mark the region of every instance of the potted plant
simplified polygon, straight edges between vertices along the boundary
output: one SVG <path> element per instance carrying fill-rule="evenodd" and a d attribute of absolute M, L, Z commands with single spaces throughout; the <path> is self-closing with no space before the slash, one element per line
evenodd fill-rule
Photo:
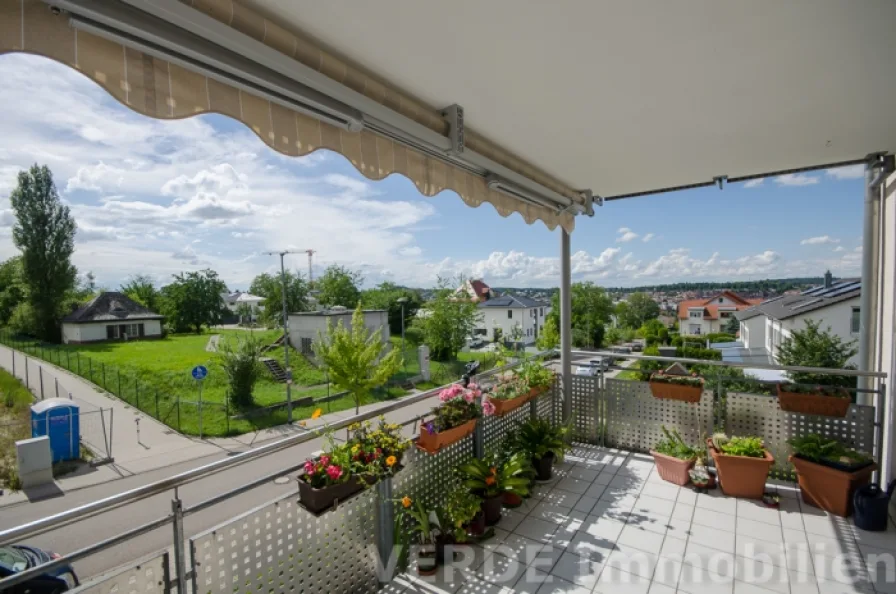
<path fill-rule="evenodd" d="M 698 403 L 703 395 L 704 380 L 695 373 L 688 375 L 676 375 L 660 371 L 651 374 L 649 378 L 649 385 L 652 395 L 656 398 L 674 400 L 691 403 Z"/>
<path fill-rule="evenodd" d="M 333 446 L 332 441 L 329 450 L 316 459 L 308 459 L 304 466 L 304 473 L 299 476 L 299 503 L 313 514 L 319 514 L 344 501 L 363 489 L 365 484 L 358 474 L 353 473 L 353 468 L 360 468 L 359 464 L 353 463 L 350 446 L 346 444 L 339 446 Z"/>
<path fill-rule="evenodd" d="M 474 459 L 456 468 L 463 485 L 472 493 L 482 499 L 482 508 L 486 526 L 492 526 L 500 520 L 504 493 L 514 493 L 521 496 L 527 495 L 529 491 L 529 479 L 527 471 L 529 463 L 527 455 L 522 452 L 518 452 L 503 460 L 497 454 L 484 459 Z"/>
<path fill-rule="evenodd" d="M 512 377 L 510 378 L 502 378 L 492 389 L 488 394 L 488 400 L 495 408 L 495 415 L 499 417 L 518 408 L 531 399 L 528 386 L 520 377 Z"/>
<path fill-rule="evenodd" d="M 853 495 L 856 489 L 869 483 L 873 472 L 878 468 L 871 458 L 849 448 L 840 441 L 823 437 L 817 434 L 811 434 L 800 437 L 792 438 L 787 441 L 793 449 L 793 454 L 789 458 L 798 475 L 798 480 L 803 501 L 838 516 L 846 517 L 852 514 Z"/>
<path fill-rule="evenodd" d="M 420 499 L 414 501 L 406 495 L 399 502 L 401 506 L 400 510 L 402 514 L 410 519 L 410 535 L 418 541 L 419 547 L 417 554 L 417 571 L 419 575 L 426 576 L 434 575 L 438 568 L 437 536 L 440 532 L 440 527 L 437 515 L 434 510 L 428 509 Z M 396 539 L 405 534 L 406 526 L 401 526 L 399 521 L 396 526 Z"/>
<path fill-rule="evenodd" d="M 694 466 L 699 452 L 698 448 L 687 444 L 683 439 L 677 429 L 669 430 L 664 425 L 660 427 L 665 437 L 658 442 L 650 452 L 654 459 L 657 471 L 662 479 L 680 486 L 688 484 L 690 477 L 689 472 Z"/>
<path fill-rule="evenodd" d="M 470 535 L 481 536 L 485 531 L 485 519 L 482 509 L 482 499 L 473 493 L 465 486 L 459 484 L 449 492 L 443 505 L 437 511 L 439 518 L 440 524 L 455 544 L 462 544 L 468 542 Z"/>
<path fill-rule="evenodd" d="M 706 454 L 705 450 L 697 451 L 694 467 L 688 471 L 689 478 L 694 486 L 695 491 L 699 493 L 705 493 L 710 489 L 714 489 L 716 483 L 714 474 L 711 473 L 706 466 Z"/>
<path fill-rule="evenodd" d="M 761 499 L 765 491 L 765 484 L 769 470 L 774 463 L 774 458 L 764 446 L 762 439 L 754 436 L 744 437 L 729 436 L 719 433 L 707 441 L 717 472 L 722 491 L 728 496 Z"/>
<path fill-rule="evenodd" d="M 556 375 L 551 369 L 542 365 L 540 361 L 533 359 L 522 364 L 518 373 L 518 377 L 522 380 L 526 387 L 527 394 L 530 399 L 538 396 L 548 391 L 554 384 Z"/>
<path fill-rule="evenodd" d="M 846 414 L 852 401 L 850 394 L 845 388 L 838 386 L 820 385 L 808 386 L 803 384 L 789 383 L 779 383 L 777 386 L 779 406 L 783 411 L 843 418 Z"/>
<path fill-rule="evenodd" d="M 436 453 L 443 447 L 454 443 L 471 434 L 475 429 L 477 419 L 484 414 L 489 415 L 494 414 L 494 406 L 489 402 L 481 402 L 481 391 L 476 384 L 471 384 L 466 388 L 458 384 L 454 384 L 442 390 L 439 394 L 439 398 L 442 404 L 432 410 L 433 418 L 422 425 L 416 444 L 418 448 L 432 454 Z"/>
<path fill-rule="evenodd" d="M 350 436 L 349 442 L 355 461 L 363 461 L 371 466 L 376 473 L 377 477 L 391 475 L 401 469 L 401 461 L 404 453 L 410 445 L 410 441 L 401 435 L 401 425 L 387 422 L 384 417 L 380 417 L 378 426 L 374 429 L 370 421 L 366 421 L 349 426 Z"/>
<path fill-rule="evenodd" d="M 551 480 L 552 474 L 552 468 L 555 461 L 562 461 L 565 454 L 570 448 L 567 439 L 571 427 L 567 424 L 554 426 L 550 421 L 539 418 L 532 418 L 519 424 L 513 434 L 512 451 L 522 452 L 529 457 L 536 473 L 535 479 L 541 481 Z"/>

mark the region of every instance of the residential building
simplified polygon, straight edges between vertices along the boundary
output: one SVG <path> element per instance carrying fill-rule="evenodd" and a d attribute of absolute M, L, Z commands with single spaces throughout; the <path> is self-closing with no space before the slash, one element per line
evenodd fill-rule
<path fill-rule="evenodd" d="M 352 329 L 352 319 L 353 311 L 341 306 L 337 306 L 330 309 L 312 312 L 289 313 L 288 318 L 289 336 L 290 344 L 304 354 L 309 355 L 313 354 L 312 346 L 319 336 L 327 336 L 331 324 L 334 328 L 341 324 L 348 329 Z M 367 329 L 371 331 L 381 330 L 380 338 L 382 342 L 388 343 L 390 338 L 387 310 L 363 310 L 364 324 Z"/>
<path fill-rule="evenodd" d="M 455 296 L 465 295 L 470 299 L 476 302 L 486 301 L 499 295 L 493 290 L 481 279 L 467 279 L 455 290 Z"/>
<path fill-rule="evenodd" d="M 762 300 L 746 298 L 732 291 L 725 290 L 709 298 L 692 299 L 683 301 L 678 304 L 678 313 L 679 331 L 681 335 L 698 336 L 711 333 L 724 332 L 725 326 L 730 322 L 730 318 L 740 311 L 756 305 Z"/>
<path fill-rule="evenodd" d="M 775 361 L 781 343 L 795 331 L 804 328 L 806 319 L 819 322 L 822 329 L 826 329 L 846 342 L 858 339 L 860 328 L 860 311 L 861 281 L 857 279 L 834 281 L 829 272 L 825 276 L 825 284 L 805 291 L 796 295 L 783 295 L 763 302 L 736 314 L 740 324 L 740 339 L 746 349 L 764 348 Z M 857 364 L 857 357 L 853 357 L 848 363 Z"/>
<path fill-rule="evenodd" d="M 520 342 L 527 345 L 534 343 L 544 325 L 547 315 L 550 311 L 550 304 L 520 295 L 507 294 L 480 302 L 477 306 L 481 314 L 473 333 L 490 341 L 503 340 L 510 340 L 514 335 L 514 330 L 518 329 L 520 336 Z"/>
<path fill-rule="evenodd" d="M 86 304 L 62 319 L 62 339 L 65 344 L 76 344 L 120 340 L 126 340 L 161 337 L 163 316 L 152 311 L 119 292 L 104 292 L 99 294 Z"/>
<path fill-rule="evenodd" d="M 247 293 L 249 292 L 234 291 L 234 292 L 222 294 L 222 298 L 227 309 L 236 314 L 242 305 L 248 306 L 250 310 L 255 315 L 264 310 L 264 304 L 265 298 Z"/>

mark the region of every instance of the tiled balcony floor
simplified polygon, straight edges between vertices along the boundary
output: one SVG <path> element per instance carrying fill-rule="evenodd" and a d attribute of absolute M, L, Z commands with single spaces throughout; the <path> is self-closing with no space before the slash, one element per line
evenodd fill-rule
<path fill-rule="evenodd" d="M 396 578 L 384 591 L 390 593 L 442 592 L 487 594 L 510 593 L 693 594 L 822 594 L 896 592 L 896 526 L 884 533 L 867 533 L 854 528 L 851 520 L 835 517 L 802 503 L 793 484 L 770 486 L 782 495 L 780 510 L 765 508 L 760 502 L 726 497 L 717 489 L 702 495 L 660 480 L 650 456 L 591 446 L 578 446 L 556 470 L 554 480 L 538 486 L 535 494 L 516 510 L 506 510 L 493 538 L 479 546 L 459 547 L 455 562 L 439 569 L 438 575 L 424 579 L 413 570 Z"/>

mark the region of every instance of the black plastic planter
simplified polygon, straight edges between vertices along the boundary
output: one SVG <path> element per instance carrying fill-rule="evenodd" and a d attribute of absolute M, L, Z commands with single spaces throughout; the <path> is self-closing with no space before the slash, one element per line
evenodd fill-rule
<path fill-rule="evenodd" d="M 299 503 L 311 513 L 318 515 L 328 510 L 336 503 L 343 503 L 353 495 L 364 488 L 364 483 L 352 475 L 346 482 L 321 488 L 315 488 L 303 480 L 299 478 Z"/>
<path fill-rule="evenodd" d="M 485 524 L 488 526 L 492 526 L 500 522 L 502 510 L 503 494 L 500 494 L 493 497 L 484 499 L 482 505 L 482 509 L 485 520 Z"/>
<path fill-rule="evenodd" d="M 541 458 L 533 458 L 532 462 L 536 472 L 536 480 L 541 481 L 546 481 L 552 479 L 552 469 L 554 458 L 554 452 L 549 452 Z"/>

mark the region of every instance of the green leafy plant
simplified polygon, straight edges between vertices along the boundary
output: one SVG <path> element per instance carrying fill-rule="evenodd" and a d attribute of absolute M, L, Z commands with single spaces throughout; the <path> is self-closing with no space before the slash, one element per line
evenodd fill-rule
<path fill-rule="evenodd" d="M 826 438 L 818 434 L 809 434 L 804 436 L 788 439 L 788 443 L 793 449 L 795 455 L 813 462 L 832 462 L 844 464 L 858 464 L 871 461 L 871 458 L 861 453 L 849 448 L 841 442 L 835 439 Z"/>
<path fill-rule="evenodd" d="M 697 387 L 703 387 L 704 383 L 704 379 L 694 374 L 687 376 L 671 375 L 660 372 L 651 374 L 649 381 L 657 383 L 665 383 Z"/>
<path fill-rule="evenodd" d="M 448 493 L 443 505 L 436 510 L 439 522 L 446 534 L 450 535 L 455 543 L 467 542 L 467 526 L 476 516 L 480 512 L 482 500 L 463 485 L 459 484 Z"/>
<path fill-rule="evenodd" d="M 252 337 L 252 333 L 247 333 L 246 338 L 239 340 L 235 347 L 230 341 L 222 341 L 218 348 L 219 362 L 227 378 L 228 386 L 227 396 L 234 407 L 243 408 L 253 406 L 253 389 L 262 374 L 260 360 L 263 346 L 261 342 Z"/>
<path fill-rule="evenodd" d="M 423 501 L 419 499 L 415 501 L 406 496 L 401 499 L 396 501 L 401 504 L 400 511 L 400 516 L 410 519 L 410 533 L 419 540 L 420 544 L 426 545 L 435 543 L 437 538 L 441 533 L 441 526 L 435 509 L 431 509 L 424 505 Z"/>
<path fill-rule="evenodd" d="M 660 427 L 665 437 L 657 443 L 653 449 L 658 453 L 684 460 L 695 460 L 702 449 L 688 444 L 684 440 L 677 429 L 668 430 L 664 425 Z"/>
<path fill-rule="evenodd" d="M 717 440 L 714 434 L 713 439 L 713 445 L 724 454 L 734 456 L 761 458 L 765 456 L 765 449 L 763 439 L 755 436 L 741 437 L 733 436 L 729 438 L 721 439 Z"/>
<path fill-rule="evenodd" d="M 401 425 L 387 422 L 385 417 L 380 417 L 378 426 L 374 429 L 370 420 L 348 426 L 351 436 L 348 442 L 352 449 L 355 456 L 363 456 L 365 461 L 375 467 L 379 474 L 392 474 L 398 469 L 401 457 L 410 445 L 410 441 L 401 435 Z"/>
<path fill-rule="evenodd" d="M 547 420 L 539 418 L 532 418 L 519 424 L 510 443 L 511 451 L 522 452 L 531 459 L 542 459 L 547 453 L 552 452 L 558 461 L 562 461 L 565 454 L 571 447 L 567 440 L 571 430 L 570 424 L 556 425 Z"/>
<path fill-rule="evenodd" d="M 471 493 L 485 499 L 508 493 L 524 496 L 528 495 L 530 480 L 531 459 L 523 452 L 518 452 L 503 460 L 496 454 L 484 459 L 474 459 L 457 467 L 456 471 L 462 483 Z"/>
<path fill-rule="evenodd" d="M 822 330 L 818 321 L 806 320 L 804 329 L 795 331 L 780 344 L 776 357 L 781 366 L 801 366 L 838 369 L 850 369 L 855 368 L 847 362 L 858 352 L 855 341 L 845 342 L 838 336 L 832 333 L 830 329 Z M 796 383 L 818 385 L 836 385 L 848 387 L 855 387 L 855 377 L 799 372 L 789 372 L 790 379 Z"/>
<path fill-rule="evenodd" d="M 523 363 L 519 370 L 517 375 L 524 383 L 527 390 L 535 388 L 541 389 L 550 387 L 553 383 L 555 378 L 554 372 L 549 368 L 542 365 L 540 361 L 532 359 Z"/>
<path fill-rule="evenodd" d="M 511 400 L 520 396 L 527 392 L 528 388 L 526 383 L 522 378 L 516 377 L 502 378 L 487 395 L 491 398 L 497 400 Z"/>

